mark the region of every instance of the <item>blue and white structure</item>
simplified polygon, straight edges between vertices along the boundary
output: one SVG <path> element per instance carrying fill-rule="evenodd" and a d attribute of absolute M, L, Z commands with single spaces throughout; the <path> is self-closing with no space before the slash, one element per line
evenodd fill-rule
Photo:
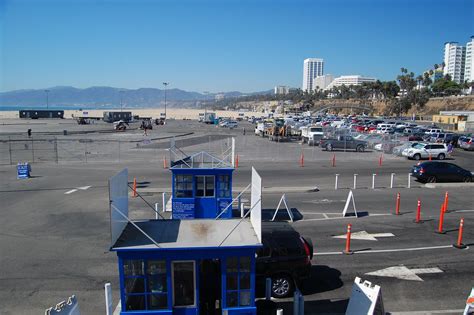
<path fill-rule="evenodd" d="M 232 314 L 255 315 L 256 251 L 262 247 L 261 216 L 261 178 L 253 168 L 252 175 L 252 189 L 250 218 L 228 219 L 155 219 L 131 221 L 128 216 L 128 171 L 124 170 L 109 180 L 111 229 L 111 251 L 117 252 L 120 283 L 121 314 L 145 315 L 172 314 L 182 315 L 197 314 Z M 208 168 L 181 168 L 175 163 L 173 173 L 180 168 L 184 171 L 209 170 Z M 202 209 L 194 213 L 207 213 L 206 207 L 203 203 Z M 199 182 L 193 180 L 195 186 Z"/>
<path fill-rule="evenodd" d="M 232 218 L 232 175 L 234 168 L 231 164 L 212 155 L 206 152 L 200 152 L 171 163 L 171 169 L 172 175 L 172 218 L 177 219 L 215 218 L 220 214 L 219 218 Z"/>

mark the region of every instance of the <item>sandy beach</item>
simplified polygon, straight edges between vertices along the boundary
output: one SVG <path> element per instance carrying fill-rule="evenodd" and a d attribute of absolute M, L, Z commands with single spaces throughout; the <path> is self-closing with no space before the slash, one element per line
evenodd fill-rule
<path fill-rule="evenodd" d="M 188 119 L 197 120 L 200 113 L 205 112 L 201 109 L 183 109 L 167 108 L 167 117 L 173 119 Z M 115 109 L 99 110 L 93 109 L 95 110 L 64 110 L 64 118 L 69 119 L 76 117 L 102 117 L 104 111 L 120 111 L 120 109 Z M 164 112 L 164 108 L 152 109 L 132 109 L 124 108 L 123 111 L 131 111 L 133 115 L 138 115 L 141 117 L 145 117 L 160 118 L 160 113 Z M 226 117 L 237 118 L 240 113 L 244 113 L 244 116 L 251 116 L 260 117 L 262 113 L 250 111 L 226 111 L 218 110 L 214 111 L 218 117 Z M 19 118 L 19 111 L 0 111 L 0 119 L 12 119 Z"/>

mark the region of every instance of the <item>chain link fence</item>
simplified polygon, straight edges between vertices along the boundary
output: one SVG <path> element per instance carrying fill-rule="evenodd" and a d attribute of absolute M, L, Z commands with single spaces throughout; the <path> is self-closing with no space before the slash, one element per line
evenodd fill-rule
<path fill-rule="evenodd" d="M 132 161 L 136 160 L 145 161 L 161 161 L 162 157 L 166 155 L 166 150 L 160 149 L 144 149 L 143 147 L 150 143 L 146 140 L 140 141 L 96 140 L 86 139 L 62 139 L 53 137 L 47 138 L 30 138 L 4 137 L 0 139 L 0 165 L 17 164 L 18 162 L 41 163 L 82 163 L 113 162 Z"/>

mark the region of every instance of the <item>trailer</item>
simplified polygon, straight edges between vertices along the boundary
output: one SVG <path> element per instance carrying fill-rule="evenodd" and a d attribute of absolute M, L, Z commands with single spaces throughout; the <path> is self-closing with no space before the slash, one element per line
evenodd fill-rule
<path fill-rule="evenodd" d="M 64 110 L 19 110 L 19 118 L 31 119 L 48 118 L 54 118 L 63 119 L 64 117 Z"/>
<path fill-rule="evenodd" d="M 132 119 L 132 112 L 125 112 L 117 111 L 119 112 L 111 111 L 104 111 L 103 116 L 103 120 L 106 122 L 111 123 L 122 120 L 122 121 L 126 122 L 130 122 Z"/>

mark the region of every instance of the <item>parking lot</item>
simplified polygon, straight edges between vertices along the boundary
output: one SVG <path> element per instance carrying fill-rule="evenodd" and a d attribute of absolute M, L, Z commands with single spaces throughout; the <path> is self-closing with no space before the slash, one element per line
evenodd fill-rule
<path fill-rule="evenodd" d="M 118 279 L 115 253 L 108 252 L 110 246 L 107 179 L 126 166 L 131 177 L 137 177 L 140 193 L 150 204 L 161 203 L 161 193 L 170 190 L 171 172 L 163 167 L 164 158 L 169 163 L 169 142 L 175 136 L 176 145 L 187 154 L 206 150 L 216 155 L 224 154 L 234 136 L 239 164 L 234 173 L 234 196 L 250 182 L 251 168 L 256 167 L 263 179 L 263 209 L 272 214 L 282 195 L 286 195 L 289 207 L 299 216 L 292 226 L 303 235 L 311 238 L 314 244 L 313 273 L 302 287 L 306 313 L 343 314 L 349 299 L 354 278 L 358 276 L 381 286 L 385 310 L 392 313 L 412 311 L 442 311 L 446 314 L 459 314 L 464 307 L 466 298 L 474 282 L 474 253 L 474 215 L 473 184 L 442 185 L 436 184 L 428 187 L 408 176 L 414 161 L 368 149 L 364 152 L 324 151 L 317 146 L 302 145 L 298 142 L 273 142 L 255 135 L 251 123 L 241 123 L 235 129 L 221 128 L 192 121 L 170 121 L 164 126 L 157 126 L 146 136 L 133 125 L 130 130 L 120 133 L 111 132 L 108 124 L 80 126 L 70 124 L 76 134 L 63 134 L 70 121 L 60 125 L 46 120 L 31 139 L 27 138 L 24 125 L 3 126 L 0 173 L 1 224 L 0 239 L 0 314 L 37 314 L 72 294 L 77 295 L 82 314 L 102 314 L 104 309 L 103 284 L 112 282 L 114 304 L 118 303 Z M 58 148 L 51 147 L 44 159 L 37 159 L 32 165 L 32 179 L 16 180 L 16 161 L 31 161 L 32 148 L 23 146 L 35 140 L 57 140 Z M 474 153 L 456 149 L 448 160 L 469 170 L 474 170 Z M 445 218 L 445 234 L 437 234 L 439 212 L 446 191 L 449 191 L 449 210 Z M 345 239 L 337 237 L 345 234 L 348 222 L 359 236 L 352 241 L 353 255 L 343 255 Z M 359 217 L 341 217 L 350 188 L 353 192 Z M 451 247 L 457 240 L 460 217 L 465 219 L 463 242 L 472 248 L 462 250 Z M 130 209 L 150 218 L 155 215 L 143 202 L 133 198 Z M 12 157 L 7 137 L 26 141 Z M 421 203 L 422 224 L 414 223 L 418 199 Z M 277 300 L 287 314 L 291 314 L 291 300 Z M 397 192 L 401 195 L 401 215 L 394 215 Z M 354 190 L 354 174 L 358 175 Z"/>

